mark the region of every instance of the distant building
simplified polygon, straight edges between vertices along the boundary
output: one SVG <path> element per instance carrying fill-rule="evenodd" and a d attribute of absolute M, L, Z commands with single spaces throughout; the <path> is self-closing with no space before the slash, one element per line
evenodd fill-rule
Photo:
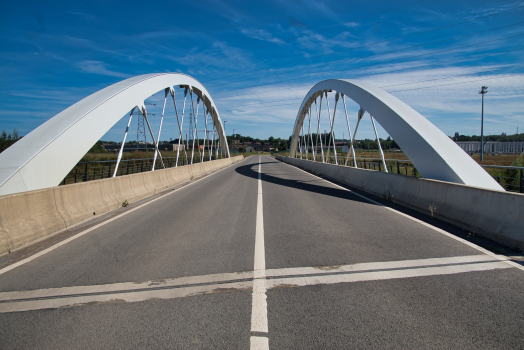
<path fill-rule="evenodd" d="M 524 142 L 505 142 L 489 141 L 484 142 L 484 153 L 491 153 L 514 154 L 519 154 L 524 153 Z M 481 147 L 481 141 L 459 141 L 455 143 L 465 151 L 469 153 L 480 153 Z"/>

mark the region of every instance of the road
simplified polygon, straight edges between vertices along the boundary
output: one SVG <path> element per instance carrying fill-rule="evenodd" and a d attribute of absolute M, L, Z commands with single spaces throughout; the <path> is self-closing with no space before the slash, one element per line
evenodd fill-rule
<path fill-rule="evenodd" d="M 524 348 L 524 270 L 504 261 L 498 256 L 427 223 L 269 157 L 253 157 L 141 204 L 136 204 L 46 250 L 0 270 L 0 348 L 74 349 L 78 348 L 283 349 L 355 348 L 362 349 Z"/>

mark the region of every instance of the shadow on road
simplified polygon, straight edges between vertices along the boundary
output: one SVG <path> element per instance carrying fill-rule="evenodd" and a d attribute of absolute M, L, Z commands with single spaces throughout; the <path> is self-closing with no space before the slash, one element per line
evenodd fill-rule
<path fill-rule="evenodd" d="M 353 194 L 349 191 L 331 187 L 327 182 L 325 186 L 313 184 L 308 181 L 295 180 L 283 178 L 284 177 L 292 177 L 294 172 L 298 172 L 299 171 L 289 166 L 289 170 L 283 175 L 281 169 L 278 175 L 282 174 L 283 177 L 275 176 L 267 172 L 267 170 L 263 172 L 261 178 L 263 182 L 267 182 L 287 187 L 310 192 L 349 200 L 368 204 L 377 205 Z M 254 164 L 249 164 L 237 167 L 236 172 L 244 176 L 251 177 L 258 180 L 258 163 Z M 262 165 L 267 164 L 271 164 L 276 165 L 281 163 L 279 162 L 261 162 Z"/>

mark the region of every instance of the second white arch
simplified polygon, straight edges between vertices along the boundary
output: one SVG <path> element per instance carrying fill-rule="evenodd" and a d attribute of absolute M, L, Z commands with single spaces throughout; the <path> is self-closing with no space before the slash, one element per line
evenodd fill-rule
<path fill-rule="evenodd" d="M 360 81 L 337 79 L 331 79 L 320 82 L 311 88 L 301 104 L 294 126 L 290 150 L 290 157 L 296 157 L 299 136 L 306 116 L 315 100 L 327 91 L 335 91 L 346 96 L 360 105 L 360 113 L 367 112 L 386 130 L 397 143 L 423 176 L 426 178 L 463 184 L 495 190 L 504 190 L 489 174 L 437 127 L 408 105 L 402 101 L 381 89 Z"/>

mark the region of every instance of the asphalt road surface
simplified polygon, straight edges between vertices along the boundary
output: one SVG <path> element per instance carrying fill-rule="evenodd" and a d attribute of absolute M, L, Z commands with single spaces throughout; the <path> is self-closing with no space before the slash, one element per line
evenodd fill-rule
<path fill-rule="evenodd" d="M 434 226 L 271 158 L 256 156 L 138 205 L 133 205 L 60 243 L 16 263 L 0 268 L 0 349 L 158 348 L 195 349 L 511 349 L 524 348 L 524 270 L 518 265 Z"/>

